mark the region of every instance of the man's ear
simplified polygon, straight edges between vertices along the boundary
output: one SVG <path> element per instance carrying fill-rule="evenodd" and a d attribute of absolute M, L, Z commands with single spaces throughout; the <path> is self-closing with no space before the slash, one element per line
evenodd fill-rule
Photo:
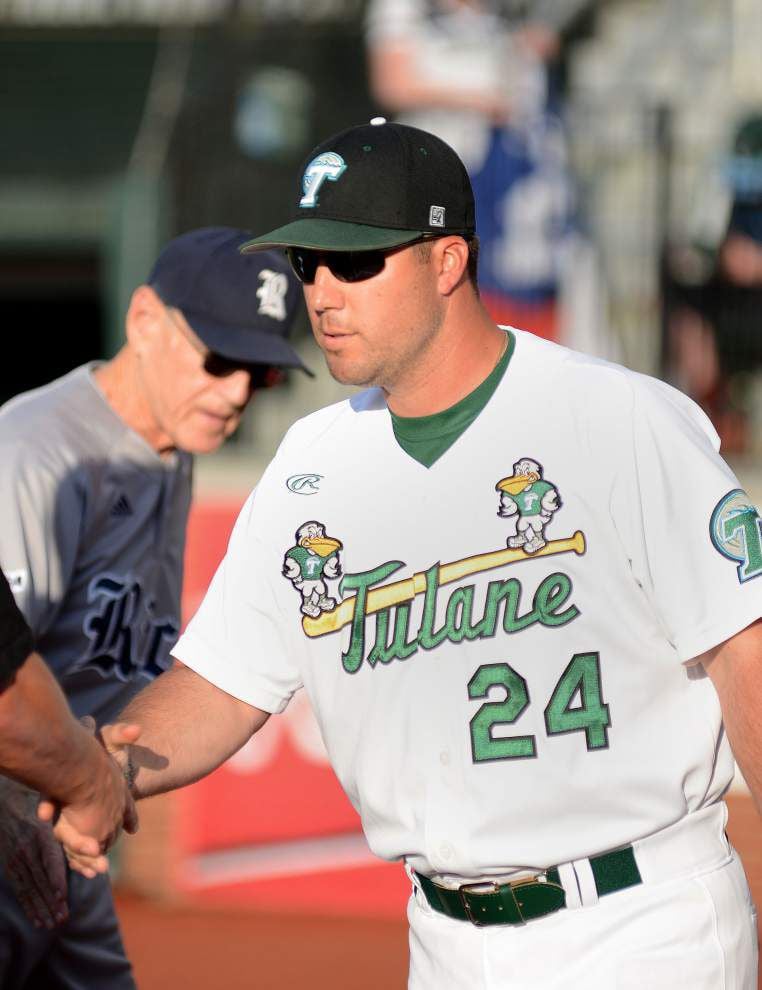
<path fill-rule="evenodd" d="M 436 261 L 440 292 L 444 295 L 450 295 L 466 276 L 468 261 L 468 245 L 460 236 L 440 237 L 433 243 L 432 247 Z"/>
<path fill-rule="evenodd" d="M 133 292 L 127 312 L 126 319 L 126 335 L 129 344 L 139 352 L 148 343 L 157 336 L 161 328 L 165 305 L 153 288 L 147 285 L 140 285 Z"/>

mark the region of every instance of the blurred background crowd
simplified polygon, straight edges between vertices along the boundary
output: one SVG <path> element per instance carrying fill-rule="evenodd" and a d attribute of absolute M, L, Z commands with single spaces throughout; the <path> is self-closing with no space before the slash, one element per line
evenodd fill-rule
<path fill-rule="evenodd" d="M 752 0 L 0 0 L 0 321 L 14 351 L 0 366 L 0 401 L 118 348 L 128 299 L 167 239 L 193 227 L 226 224 L 260 232 L 280 225 L 294 204 L 299 162 L 324 136 L 380 114 L 432 130 L 454 146 L 466 163 L 476 191 L 482 293 L 496 319 L 673 382 L 706 408 L 722 438 L 724 451 L 751 489 L 762 465 L 762 3 Z M 184 847 L 194 863 L 184 874 L 185 889 L 242 884 L 242 878 L 366 866 L 358 846 L 329 840 L 357 827 L 344 805 L 332 816 L 328 799 L 322 852 L 307 846 L 288 802 L 296 791 L 312 802 L 325 785 L 310 768 L 326 773 L 319 740 L 297 710 L 257 751 L 245 752 L 183 806 L 193 812 L 193 834 L 173 811 L 143 813 L 154 846 L 136 844 L 130 867 L 145 889 L 159 890 Z M 223 452 L 198 464 L 201 514 L 217 536 L 189 535 L 186 609 L 192 609 L 212 569 L 206 555 L 222 554 L 228 524 L 291 421 L 347 392 L 328 377 L 302 316 L 294 344 L 317 379 L 296 374 L 255 400 L 252 414 Z M 263 790 L 272 822 L 289 822 L 283 834 L 230 825 L 237 782 L 275 771 L 283 796 Z M 279 853 L 250 852 L 254 844 L 287 842 L 289 867 L 277 866 Z"/>
<path fill-rule="evenodd" d="M 671 380 L 702 403 L 714 419 L 729 453 L 758 454 L 762 405 L 759 298 L 762 263 L 762 8 L 753 0 L 277 0 L 0 0 L 0 142 L 0 312 L 5 328 L 35 328 L 15 336 L 17 358 L 0 372 L 0 399 L 56 376 L 82 360 L 115 351 L 127 299 L 166 239 L 192 227 L 221 223 L 261 230 L 277 224 L 291 205 L 297 164 L 319 137 L 381 113 L 431 129 L 450 142 L 467 162 L 477 192 L 482 289 L 496 318 Z M 295 375 L 229 447 L 227 461 L 265 459 L 292 418 L 340 393 L 323 375 L 317 389 Z M 314 360 L 304 323 L 298 332 L 305 355 Z"/>

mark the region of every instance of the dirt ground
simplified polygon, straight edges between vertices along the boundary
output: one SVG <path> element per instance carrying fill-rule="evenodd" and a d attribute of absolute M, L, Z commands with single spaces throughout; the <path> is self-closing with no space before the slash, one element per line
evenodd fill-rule
<path fill-rule="evenodd" d="M 343 920 L 265 915 L 230 909 L 184 909 L 167 911 L 132 900 L 120 900 L 118 907 L 126 945 L 140 990 L 282 990 L 301 988 L 341 990 L 391 990 L 405 987 L 407 964 L 407 936 L 405 922 Z"/>
<path fill-rule="evenodd" d="M 140 990 L 294 990 L 298 988 L 342 990 L 404 990 L 407 966 L 406 924 L 402 917 L 399 922 L 264 915 L 247 911 L 204 907 L 165 908 L 131 898 L 119 897 L 118 908 L 127 949 L 132 960 Z M 762 823 L 748 798 L 732 797 L 730 803 L 729 837 L 742 855 L 757 905 L 762 905 Z"/>

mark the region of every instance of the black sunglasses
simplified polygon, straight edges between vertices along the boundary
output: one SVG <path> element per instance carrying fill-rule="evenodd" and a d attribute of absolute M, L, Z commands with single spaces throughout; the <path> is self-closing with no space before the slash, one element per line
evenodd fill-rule
<path fill-rule="evenodd" d="M 358 251 L 325 251 L 299 247 L 286 247 L 286 253 L 294 273 L 301 283 L 309 285 L 313 284 L 318 267 L 321 263 L 328 268 L 336 279 L 343 282 L 357 282 L 367 280 L 376 276 L 384 269 L 386 257 L 393 253 L 426 240 L 432 240 L 441 235 L 424 235 L 406 243 L 385 249 Z"/>
<path fill-rule="evenodd" d="M 205 372 L 215 377 L 226 377 L 241 369 L 249 372 L 252 390 L 267 388 L 280 383 L 283 379 L 283 372 L 279 369 L 266 364 L 249 363 L 232 360 L 213 352 L 206 354 L 203 366 Z"/>

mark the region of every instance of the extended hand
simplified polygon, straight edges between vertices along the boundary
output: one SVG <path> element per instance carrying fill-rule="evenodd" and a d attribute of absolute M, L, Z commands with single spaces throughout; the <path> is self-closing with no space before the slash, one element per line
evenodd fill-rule
<path fill-rule="evenodd" d="M 50 825 L 37 819 L 35 811 L 39 796 L 31 790 L 4 777 L 0 777 L 0 860 L 6 876 L 24 911 L 36 927 L 54 928 L 68 918 L 66 869 L 63 850 L 55 839 Z"/>
<path fill-rule="evenodd" d="M 116 840 L 121 829 L 134 834 L 137 830 L 137 815 L 133 799 L 118 760 L 124 761 L 123 750 L 139 737 L 140 727 L 133 725 L 122 725 L 112 728 L 111 741 L 107 743 L 105 737 L 99 737 L 105 749 L 99 749 L 94 776 L 85 782 L 71 802 L 62 808 L 54 829 L 54 834 L 62 844 L 71 867 L 85 876 L 91 878 L 108 870 L 108 860 L 104 854 Z M 43 821 L 52 819 L 56 809 L 52 802 L 41 802 L 38 814 Z"/>

